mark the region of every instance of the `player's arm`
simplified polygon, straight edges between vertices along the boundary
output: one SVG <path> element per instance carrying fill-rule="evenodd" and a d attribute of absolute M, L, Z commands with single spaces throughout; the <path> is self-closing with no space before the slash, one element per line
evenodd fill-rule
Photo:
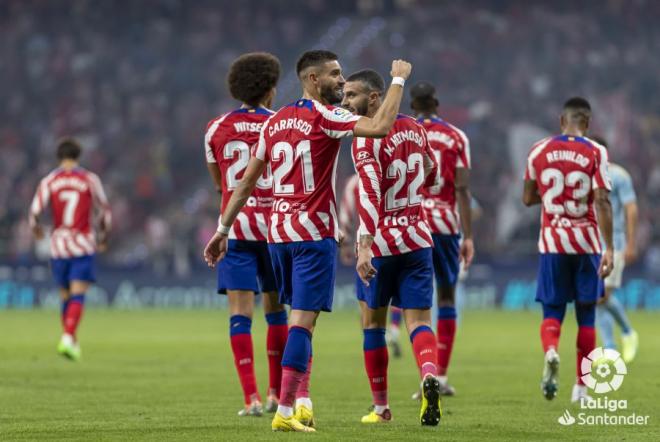
<path fill-rule="evenodd" d="M 258 180 L 265 170 L 266 166 L 266 162 L 259 158 L 252 156 L 249 161 L 246 169 L 241 180 L 232 195 L 224 211 L 219 218 L 219 222 L 218 229 L 207 245 L 204 251 L 204 256 L 205 260 L 210 267 L 214 267 L 226 254 L 228 233 L 237 216 L 246 203 L 256 186 Z"/>
<path fill-rule="evenodd" d="M 392 65 L 391 74 L 393 78 L 392 84 L 389 88 L 381 106 L 372 118 L 362 117 L 358 120 L 353 129 L 353 133 L 355 137 L 377 138 L 381 138 L 385 137 L 392 127 L 398 113 L 403 95 L 403 85 L 405 81 L 410 75 L 412 68 L 411 64 L 402 60 L 393 60 Z"/>
<path fill-rule="evenodd" d="M 38 240 L 42 239 L 44 236 L 43 228 L 39 222 L 39 218 L 44 209 L 47 207 L 50 199 L 50 193 L 45 178 L 39 184 L 31 204 L 28 219 L 29 224 L 34 236 Z"/>
<path fill-rule="evenodd" d="M 594 190 L 594 202 L 597 214 L 598 224 L 602 237 L 606 247 L 606 250 L 601 259 L 601 267 L 599 270 L 600 276 L 604 278 L 610 274 L 612 269 L 613 252 L 613 236 L 612 207 L 609 198 L 609 191 L 604 188 L 598 188 Z"/>
<path fill-rule="evenodd" d="M 211 134 L 207 132 L 204 145 L 205 149 L 206 162 L 208 171 L 212 179 L 217 193 L 221 196 L 222 188 L 222 176 L 220 171 L 211 146 L 210 144 L 211 140 Z"/>
<path fill-rule="evenodd" d="M 468 168 L 461 167 L 456 169 L 455 188 L 455 192 L 461 223 L 461 227 L 463 238 L 460 253 L 461 259 L 466 269 L 469 267 L 474 257 L 474 249 L 472 233 L 472 217 L 471 202 L 472 198 L 469 188 L 469 178 L 470 172 Z"/>
<path fill-rule="evenodd" d="M 107 248 L 108 237 L 112 226 L 112 215 L 109 202 L 100 179 L 97 175 L 91 174 L 91 185 L 93 200 L 95 208 L 98 212 L 99 225 L 98 242 L 99 250 L 102 251 Z"/>
<path fill-rule="evenodd" d="M 538 188 L 536 180 L 529 180 L 525 179 L 524 186 L 522 198 L 523 204 L 529 207 L 538 204 L 542 204 L 542 199 L 538 192 Z"/>
<path fill-rule="evenodd" d="M 369 286 L 369 280 L 375 276 L 376 271 L 371 262 L 373 254 L 371 249 L 379 222 L 379 213 L 381 194 L 380 184 L 382 175 L 379 165 L 373 154 L 373 143 L 380 142 L 363 138 L 355 138 L 353 144 L 352 152 L 354 164 L 357 172 L 360 198 L 357 204 L 359 218 L 360 222 L 357 235 L 358 239 L 357 261 L 356 268 L 359 276 L 365 285 Z"/>

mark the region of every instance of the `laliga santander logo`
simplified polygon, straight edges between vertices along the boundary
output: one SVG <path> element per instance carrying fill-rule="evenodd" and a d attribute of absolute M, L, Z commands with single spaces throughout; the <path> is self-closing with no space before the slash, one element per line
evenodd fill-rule
<path fill-rule="evenodd" d="M 601 394 L 618 390 L 623 382 L 624 377 L 627 373 L 627 368 L 619 352 L 612 349 L 605 349 L 598 347 L 581 360 L 581 371 L 583 374 L 581 378 L 585 385 L 596 393 Z"/>

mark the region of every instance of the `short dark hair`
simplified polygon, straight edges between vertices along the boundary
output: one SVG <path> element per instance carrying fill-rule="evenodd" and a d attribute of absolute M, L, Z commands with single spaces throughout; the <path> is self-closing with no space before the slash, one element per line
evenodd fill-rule
<path fill-rule="evenodd" d="M 299 77 L 301 72 L 307 68 L 313 66 L 320 66 L 326 62 L 338 60 L 338 56 L 334 53 L 330 51 L 324 50 L 312 50 L 304 52 L 298 60 L 296 66 L 296 71 Z"/>
<path fill-rule="evenodd" d="M 587 124 L 591 117 L 591 107 L 588 101 L 581 97 L 572 97 L 564 103 L 563 109 L 563 113 L 566 118 L 573 121 L 574 123 Z"/>
<path fill-rule="evenodd" d="M 258 106 L 271 89 L 275 87 L 279 79 L 281 70 L 278 58 L 271 54 L 266 52 L 253 52 L 242 55 L 232 62 L 227 77 L 227 84 L 232 97 L 251 106 Z"/>
<path fill-rule="evenodd" d="M 415 112 L 428 113 L 433 113 L 437 108 L 439 103 L 435 95 L 436 91 L 435 87 L 430 83 L 425 81 L 421 81 L 413 85 L 410 90 L 411 100 L 411 107 Z"/>
<path fill-rule="evenodd" d="M 383 77 L 379 73 L 374 70 L 370 69 L 363 69 L 352 74 L 345 80 L 348 82 L 352 82 L 359 81 L 365 84 L 369 90 L 369 92 L 374 91 L 381 93 L 385 92 L 385 83 Z"/>
<path fill-rule="evenodd" d="M 64 138 L 59 141 L 57 145 L 57 157 L 59 161 L 66 159 L 76 160 L 80 157 L 82 149 L 79 143 L 75 139 L 71 138 Z"/>

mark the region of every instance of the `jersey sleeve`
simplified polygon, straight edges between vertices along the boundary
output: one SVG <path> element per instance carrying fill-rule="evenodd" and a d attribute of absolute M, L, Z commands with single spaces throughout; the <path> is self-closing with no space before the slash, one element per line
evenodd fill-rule
<path fill-rule="evenodd" d="M 90 173 L 89 175 L 89 179 L 94 205 L 98 208 L 103 224 L 104 230 L 109 231 L 111 227 L 112 217 L 109 203 L 100 179 L 96 174 Z"/>
<path fill-rule="evenodd" d="M 428 140 L 428 135 L 425 128 L 422 133 L 424 138 L 424 150 L 423 154 L 424 158 L 424 167 L 426 179 L 424 185 L 424 187 L 430 188 L 439 185 L 441 177 L 440 172 L 440 167 L 437 161 L 437 159 Z"/>
<path fill-rule="evenodd" d="M 352 146 L 352 152 L 355 168 L 358 175 L 359 196 L 358 207 L 358 212 L 360 223 L 358 230 L 357 240 L 361 236 L 366 235 L 375 236 L 379 221 L 378 210 L 380 206 L 381 194 L 380 184 L 382 173 L 378 162 L 374 155 L 374 151 L 375 143 L 380 143 L 381 139 L 368 139 L 359 137 L 354 139 Z"/>
<path fill-rule="evenodd" d="M 322 131 L 330 138 L 341 138 L 353 135 L 354 128 L 357 122 L 361 117 L 339 107 L 327 106 L 314 102 L 317 110 L 320 114 L 320 120 L 319 124 Z"/>
<path fill-rule="evenodd" d="M 50 191 L 48 185 L 48 176 L 40 181 L 32 201 L 30 208 L 30 213 L 29 220 L 30 226 L 34 226 L 36 220 L 49 204 L 50 196 Z"/>
<path fill-rule="evenodd" d="M 535 181 L 537 179 L 537 175 L 534 163 L 535 156 L 534 156 L 531 151 L 529 155 L 526 162 L 526 166 L 524 176 L 524 181 L 533 180 Z"/>
<path fill-rule="evenodd" d="M 619 196 L 622 204 L 625 205 L 636 202 L 636 194 L 634 188 L 632 179 L 630 175 L 626 170 L 622 170 L 621 179 L 618 188 Z"/>
<path fill-rule="evenodd" d="M 268 160 L 268 155 L 265 136 L 268 125 L 270 120 L 267 120 L 263 125 L 255 148 L 253 154 L 254 157 L 262 161 L 267 162 Z"/>
<path fill-rule="evenodd" d="M 600 188 L 612 191 L 611 182 L 608 169 L 609 163 L 607 149 L 599 144 L 593 143 L 596 149 L 595 162 L 595 170 L 592 179 L 592 189 L 598 189 Z"/>
<path fill-rule="evenodd" d="M 213 148 L 211 144 L 212 138 L 218 127 L 222 119 L 218 119 L 210 122 L 207 126 L 207 130 L 205 134 L 204 143 L 205 154 L 207 163 L 216 163 L 217 161 L 214 154 Z"/>
<path fill-rule="evenodd" d="M 460 141 L 459 143 L 459 147 L 456 166 L 458 168 L 462 168 L 471 169 L 471 163 L 470 142 L 465 133 L 458 129 L 456 129 Z"/>

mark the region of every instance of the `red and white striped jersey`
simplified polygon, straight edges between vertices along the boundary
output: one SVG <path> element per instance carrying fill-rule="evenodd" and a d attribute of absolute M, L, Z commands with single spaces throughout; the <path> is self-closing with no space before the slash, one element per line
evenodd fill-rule
<path fill-rule="evenodd" d="M 535 180 L 542 200 L 541 226 L 539 244 L 540 253 L 581 254 L 601 254 L 601 248 L 593 201 L 593 189 L 601 188 L 611 190 L 610 179 L 608 175 L 608 158 L 607 151 L 604 147 L 585 137 L 562 135 L 543 139 L 533 146 L 528 157 L 525 180 Z"/>
<path fill-rule="evenodd" d="M 463 131 L 441 119 L 437 117 L 421 118 L 417 120 L 427 130 L 429 142 L 435 159 L 438 165 L 437 185 L 423 189 L 424 201 L 424 206 L 432 233 L 437 234 L 460 234 L 460 221 L 455 194 L 455 187 L 456 169 L 461 168 L 471 169 L 470 147 L 469 141 Z"/>
<path fill-rule="evenodd" d="M 110 207 L 99 177 L 95 174 L 81 167 L 76 167 L 70 170 L 57 168 L 41 180 L 31 205 L 30 211 L 31 215 L 30 220 L 31 224 L 50 204 L 52 210 L 53 230 L 50 237 L 52 258 L 67 258 L 91 255 L 96 252 L 96 240 L 92 225 L 92 217 L 94 208 L 98 208 L 106 229 L 110 230 L 111 218 Z"/>
<path fill-rule="evenodd" d="M 353 173 L 346 182 L 339 210 L 339 225 L 345 236 L 344 241 L 354 238 L 357 230 L 358 221 L 357 204 L 359 197 L 358 175 Z"/>
<path fill-rule="evenodd" d="M 312 240 L 316 241 L 329 237 L 338 241 L 338 227 L 335 184 L 338 154 L 340 147 L 340 138 L 352 135 L 354 126 L 360 117 L 340 108 L 322 104 L 314 100 L 301 99 L 276 111 L 263 128 L 255 156 L 270 164 L 273 175 L 273 204 L 268 238 L 268 242 L 281 243 Z"/>
<path fill-rule="evenodd" d="M 426 185 L 425 164 L 433 163 L 425 129 L 411 117 L 399 115 L 387 136 L 382 139 L 355 138 L 352 147 L 353 160 L 359 177 L 359 194 L 358 209 L 360 224 L 357 236 L 370 235 L 374 237 L 372 248 L 373 256 L 386 256 L 406 253 L 433 246 L 431 234 L 422 205 L 423 201 L 422 188 Z"/>
<path fill-rule="evenodd" d="M 233 192 L 242 178 L 250 157 L 254 152 L 263 124 L 274 112 L 263 108 L 240 108 L 222 115 L 208 123 L 205 139 L 206 159 L 208 163 L 216 163 L 222 178 L 222 198 L 221 213 L 224 212 Z M 230 229 L 229 239 L 255 241 L 267 241 L 268 218 L 270 214 L 273 201 L 272 194 L 272 181 L 269 167 L 259 179 L 246 204 L 239 213 Z"/>

